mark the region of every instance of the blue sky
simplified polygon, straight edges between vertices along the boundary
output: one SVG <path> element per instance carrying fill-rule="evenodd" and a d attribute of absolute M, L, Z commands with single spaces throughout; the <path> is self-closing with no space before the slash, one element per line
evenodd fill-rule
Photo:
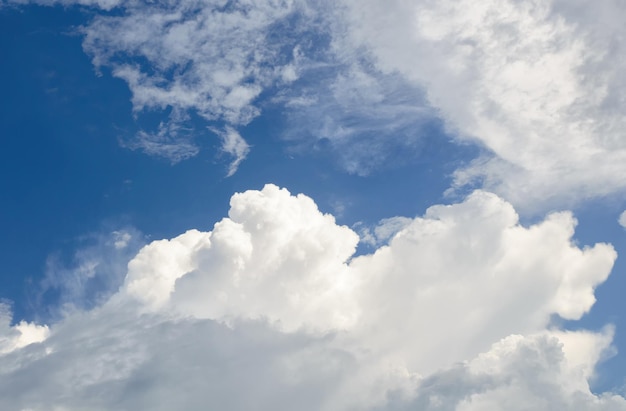
<path fill-rule="evenodd" d="M 251 404 L 300 409 L 555 409 L 626 409 L 623 305 L 625 234 L 617 219 L 624 209 L 626 144 L 621 127 L 626 90 L 620 77 L 623 7 L 608 1 L 594 7 L 555 1 L 511 2 L 367 2 L 247 1 L 133 2 L 70 1 L 8 1 L 0 4 L 2 214 L 0 361 L 8 371 L 0 373 L 2 409 L 204 409 L 216 406 L 247 410 Z"/>

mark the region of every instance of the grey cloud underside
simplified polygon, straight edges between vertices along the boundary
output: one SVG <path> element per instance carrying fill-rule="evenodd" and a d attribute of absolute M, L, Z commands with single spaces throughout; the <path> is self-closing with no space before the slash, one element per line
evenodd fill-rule
<path fill-rule="evenodd" d="M 467 411 L 508 410 L 514 411 L 531 410 L 543 411 L 556 410 L 597 411 L 621 410 L 626 407 L 626 401 L 620 395 L 606 394 L 596 397 L 569 390 L 559 370 L 563 365 L 563 354 L 557 341 L 544 337 L 502 342 L 502 345 L 511 342 L 514 348 L 501 353 L 502 369 L 479 372 L 473 370 L 473 363 L 459 365 L 437 373 L 424 380 L 415 398 L 409 401 L 394 398 L 384 409 L 391 410 Z"/>
<path fill-rule="evenodd" d="M 454 410 L 521 409 L 604 410 L 626 410 L 625 398 L 612 394 L 594 395 L 588 388 L 597 363 L 611 350 L 612 326 L 598 331 L 562 331 L 549 326 L 553 314 L 576 321 L 594 305 L 594 288 L 606 280 L 616 256 L 612 247 L 602 243 L 582 249 L 571 242 L 576 220 L 568 213 L 555 213 L 532 227 L 522 227 L 512 206 L 493 194 L 477 191 L 460 204 L 434 206 L 422 217 L 381 225 L 381 239 L 389 228 L 393 237 L 371 254 L 353 257 L 359 237 L 347 227 L 337 225 L 332 215 L 322 214 L 311 199 L 268 184 L 263 190 L 234 194 L 228 216 L 217 223 L 211 232 L 191 230 L 174 238 L 155 241 L 142 248 L 128 264 L 128 271 L 117 292 L 91 309 L 70 311 L 50 328 L 22 322 L 11 327 L 9 311 L 0 310 L 0 405 L 1 409 L 60 410 L 203 409 L 221 407 L 230 409 L 393 410 L 397 409 Z M 122 249 L 132 242 L 130 233 L 112 235 L 113 248 Z"/>
<path fill-rule="evenodd" d="M 112 317 L 112 313 L 99 313 L 69 320 L 45 344 L 54 351 L 46 354 L 42 346 L 29 346 L 18 353 L 0 358 L 3 367 L 0 403 L 3 409 L 124 410 L 149 409 L 155 410 L 225 408 L 236 410 L 263 409 L 341 410 L 354 409 L 390 410 L 486 410 L 491 409 L 528 410 L 617 411 L 626 409 L 626 401 L 620 396 L 609 394 L 598 397 L 584 391 L 571 390 L 562 369 L 564 360 L 558 341 L 541 337 L 522 340 L 502 355 L 503 369 L 475 372 L 471 364 L 456 366 L 423 379 L 413 377 L 409 390 L 394 387 L 391 376 L 377 375 L 368 384 L 389 384 L 392 388 L 385 399 L 378 400 L 379 405 L 361 404 L 361 399 L 348 396 L 368 396 L 357 389 L 375 390 L 375 386 L 352 387 L 353 382 L 371 373 L 370 366 L 350 352 L 338 347 L 333 336 L 315 337 L 301 333 L 282 334 L 260 322 L 237 323 L 231 328 L 211 320 L 185 319 L 173 320 L 144 316 L 133 319 Z"/>
<path fill-rule="evenodd" d="M 0 406 L 7 410 L 31 409 L 38 410 L 62 409 L 67 410 L 130 410 L 145 409 L 158 410 L 219 408 L 240 410 L 264 408 L 320 410 L 326 396 L 336 382 L 353 371 L 354 362 L 349 355 L 326 344 L 322 340 L 303 335 L 284 335 L 260 323 L 240 324 L 235 330 L 210 320 L 184 319 L 176 320 L 147 316 L 129 318 L 105 311 L 68 319 L 47 342 L 54 352 L 46 354 L 41 347 L 32 346 L 18 354 L 1 358 L 3 367 Z M 318 367 L 318 361 L 325 361 L 325 370 Z"/>

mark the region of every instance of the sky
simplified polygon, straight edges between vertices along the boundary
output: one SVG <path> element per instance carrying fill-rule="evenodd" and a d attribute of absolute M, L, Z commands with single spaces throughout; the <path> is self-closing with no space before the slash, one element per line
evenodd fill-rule
<path fill-rule="evenodd" d="M 284 410 L 626 410 L 626 320 L 622 291 L 626 286 L 626 144 L 625 131 L 626 6 L 617 1 L 541 0 L 358 0 L 1 0 L 0 5 L 0 262 L 0 409 L 17 411 L 269 409 Z"/>

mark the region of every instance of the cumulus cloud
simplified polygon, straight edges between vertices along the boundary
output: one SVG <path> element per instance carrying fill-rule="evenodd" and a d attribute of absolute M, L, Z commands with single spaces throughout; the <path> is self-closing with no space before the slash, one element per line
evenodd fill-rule
<path fill-rule="evenodd" d="M 190 231 L 176 238 L 153 243 L 142 250 L 131 263 L 123 290 L 154 310 L 165 307 L 198 317 L 217 319 L 241 318 L 266 319 L 279 325 L 281 329 L 293 331 L 305 326 L 326 331 L 349 325 L 355 321 L 357 313 L 350 296 L 355 280 L 345 263 L 355 251 L 358 236 L 348 228 L 336 226 L 333 216 L 321 214 L 312 199 L 301 195 L 293 198 L 288 191 L 269 185 L 262 192 L 252 191 L 232 196 L 229 217 L 216 224 L 213 232 Z"/>
<path fill-rule="evenodd" d="M 619 395 L 607 394 L 596 396 L 589 393 L 583 370 L 590 363 L 582 362 L 567 353 L 578 347 L 574 339 L 593 353 L 606 347 L 611 338 L 611 329 L 597 334 L 575 333 L 569 335 L 545 333 L 530 336 L 512 335 L 494 344 L 490 350 L 469 361 L 433 375 L 424 380 L 416 398 L 409 402 L 398 402 L 393 409 L 454 410 L 471 411 L 486 410 L 581 410 L 623 410 L 626 406 L 626 400 Z"/>
<path fill-rule="evenodd" d="M 581 250 L 571 243 L 575 222 L 570 213 L 554 213 L 539 224 L 526 228 L 519 225 L 517 215 L 511 205 L 494 195 L 477 191 L 462 204 L 431 207 L 423 218 L 418 218 L 394 237 L 387 247 L 382 247 L 373 254 L 352 259 L 351 265 L 368 283 L 361 293 L 362 306 L 373 307 L 367 316 L 372 337 L 383 347 L 394 343 L 394 350 L 401 349 L 396 341 L 406 341 L 406 347 L 402 348 L 404 359 L 420 369 L 435 370 L 443 365 L 439 359 L 461 361 L 487 348 L 486 344 L 514 333 L 527 333 L 542 329 L 549 324 L 550 315 L 555 314 L 568 319 L 579 319 L 594 303 L 593 288 L 606 279 L 616 255 L 611 246 L 600 244 Z M 386 323 L 395 324 L 401 318 L 400 327 L 386 329 L 384 333 L 376 333 L 377 324 Z M 420 350 L 413 350 L 414 343 L 408 335 L 417 339 L 428 334 L 428 339 L 419 339 Z M 394 296 L 381 301 L 381 295 Z"/>
<path fill-rule="evenodd" d="M 532 227 L 520 226 L 514 207 L 495 195 L 477 191 L 460 204 L 432 206 L 424 216 L 405 221 L 390 241 L 370 255 L 353 256 L 359 237 L 350 228 L 338 225 L 331 215 L 321 213 L 311 198 L 269 185 L 232 196 L 229 216 L 218 222 L 210 232 L 191 230 L 176 237 L 147 244 L 128 264 L 128 271 L 116 294 L 90 310 L 74 311 L 48 329 L 30 323 L 11 327 L 5 311 L 3 353 L 0 357 L 0 406 L 4 409 L 128 410 L 133 409 L 239 409 L 384 410 L 406 409 L 445 410 L 521 409 L 606 410 L 626 409 L 625 399 L 613 394 L 594 395 L 588 388 L 596 365 L 611 350 L 612 326 L 599 331 L 565 331 L 551 328 L 551 315 L 576 320 L 594 304 L 594 288 L 607 278 L 616 256 L 611 245 L 599 244 L 581 249 L 571 241 L 576 221 L 569 213 L 555 213 Z M 120 232 L 112 237 L 112 245 L 127 241 Z"/>
<path fill-rule="evenodd" d="M 451 132 L 462 138 L 480 142 L 490 152 L 466 168 L 458 170 L 455 176 L 457 185 L 476 184 L 497 192 L 521 207 L 528 209 L 610 194 L 623 189 L 626 153 L 623 136 L 624 120 L 622 114 L 625 89 L 621 72 L 624 66 L 623 25 L 619 24 L 626 12 L 625 6 L 612 1 L 586 2 L 540 1 L 521 2 L 496 0 L 477 3 L 470 1 L 346 1 L 351 29 L 346 31 L 347 47 L 365 47 L 371 54 L 376 65 L 383 73 L 400 73 L 405 78 L 424 87 L 432 105 L 439 109 Z"/>

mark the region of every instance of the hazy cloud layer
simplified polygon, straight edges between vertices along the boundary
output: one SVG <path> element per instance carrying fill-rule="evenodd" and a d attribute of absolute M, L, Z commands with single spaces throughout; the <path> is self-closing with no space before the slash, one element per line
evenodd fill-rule
<path fill-rule="evenodd" d="M 66 256 L 59 252 L 54 252 L 49 255 L 46 262 L 46 268 L 44 277 L 37 286 L 31 287 L 31 296 L 33 308 L 38 314 L 44 317 L 58 318 L 66 313 L 79 309 L 87 309 L 101 304 L 108 300 L 110 296 L 118 291 L 119 285 L 126 275 L 128 263 L 145 244 L 145 239 L 142 233 L 131 227 L 126 227 L 104 233 L 93 233 L 81 236 L 76 243 L 76 251 L 70 256 Z"/>
<path fill-rule="evenodd" d="M 172 239 L 155 241 L 143 248 L 128 265 L 128 273 L 118 292 L 103 304 L 88 311 L 75 311 L 46 330 L 33 324 L 3 325 L 0 364 L 0 405 L 3 409 L 62 410 L 200 409 L 213 408 L 244 409 L 366 410 L 383 409 L 470 410 L 503 409 L 626 410 L 626 401 L 620 395 L 593 395 L 587 386 L 597 362 L 610 350 L 613 331 L 610 326 L 600 331 L 561 331 L 549 327 L 551 315 L 576 320 L 594 305 L 594 288 L 608 277 L 616 255 L 611 245 L 601 244 L 582 249 L 571 242 L 575 221 L 569 213 L 555 213 L 531 228 L 520 226 L 513 207 L 493 194 L 477 191 L 460 204 L 431 207 L 423 217 L 415 218 L 374 254 L 352 257 L 359 238 L 351 229 L 336 224 L 333 216 L 320 213 L 312 199 L 268 184 L 264 189 L 233 195 L 229 215 L 207 232 L 192 230 Z"/>
<path fill-rule="evenodd" d="M 100 8 L 104 10 L 109 10 L 118 6 L 123 2 L 120 0 L 4 0 L 0 5 L 11 4 L 35 4 L 47 6 L 63 5 L 64 6 L 73 6 L 77 5 Z"/>
<path fill-rule="evenodd" d="M 491 153 L 456 173 L 456 183 L 460 185 L 475 181 L 481 186 L 497 192 L 526 209 L 582 200 L 623 190 L 626 153 L 623 112 L 626 89 L 621 73 L 624 67 L 624 27 L 620 24 L 626 13 L 622 3 L 607 0 L 591 3 L 542 0 L 519 2 L 510 0 L 468 1 L 346 1 L 351 27 L 347 35 L 354 47 L 360 46 L 369 49 L 378 68 L 384 72 L 395 72 L 424 87 L 431 103 L 436 106 L 454 134 L 481 142 Z"/>

